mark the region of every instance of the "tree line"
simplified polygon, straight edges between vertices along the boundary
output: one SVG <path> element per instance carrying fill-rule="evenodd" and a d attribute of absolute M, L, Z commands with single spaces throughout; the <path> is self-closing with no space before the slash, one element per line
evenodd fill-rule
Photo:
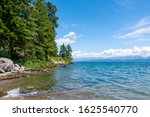
<path fill-rule="evenodd" d="M 64 54 L 64 53 L 69 55 L 65 55 L 71 58 L 71 54 L 70 56 L 68 52 L 62 52 L 67 50 L 68 49 L 63 50 L 61 48 L 65 48 L 64 47 L 64 45 L 60 48 L 60 55 L 58 53 L 58 49 L 55 40 L 56 34 L 56 30 L 54 29 L 58 27 L 57 19 L 59 18 L 56 15 L 57 10 L 56 6 L 51 3 L 52 2 L 47 2 L 43 0 L 1 0 L 0 5 L 0 56 L 4 57 L 8 57 L 14 60 L 19 59 L 29 60 L 27 59 L 34 60 L 47 61 L 51 57 L 61 57 L 65 59 L 66 61 L 66 57 L 64 58 Z M 71 48 L 70 45 L 66 48 Z"/>

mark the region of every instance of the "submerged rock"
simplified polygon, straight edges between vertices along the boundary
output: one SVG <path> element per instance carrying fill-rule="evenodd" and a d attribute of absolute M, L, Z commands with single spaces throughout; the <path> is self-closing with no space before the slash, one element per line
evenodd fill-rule
<path fill-rule="evenodd" d="M 2 97 L 8 94 L 0 91 L 0 97 Z"/>
<path fill-rule="evenodd" d="M 15 88 L 17 89 L 13 89 L 7 92 L 7 95 L 3 97 L 15 97 L 20 96 L 20 88 Z"/>
<path fill-rule="evenodd" d="M 25 71 L 25 67 L 21 66 L 19 70 L 20 73 L 21 71 L 21 73 Z"/>

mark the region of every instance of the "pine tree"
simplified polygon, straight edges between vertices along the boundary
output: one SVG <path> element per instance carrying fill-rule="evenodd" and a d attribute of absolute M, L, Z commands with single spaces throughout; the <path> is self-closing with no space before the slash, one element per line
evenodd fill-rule
<path fill-rule="evenodd" d="M 2 48 L 8 48 L 9 52 L 10 59 L 11 58 L 13 58 L 14 52 L 14 48 L 15 42 L 16 42 L 18 38 L 17 39 L 17 34 L 15 33 L 17 26 L 17 20 L 19 20 L 19 16 L 17 15 L 19 15 L 20 7 L 19 7 L 20 5 L 18 0 L 5 0 L 1 1 L 1 6 L 2 10 L 1 12 L 1 16 L 0 20 L 1 19 L 0 23 L 1 21 L 1 26 L 3 29 L 3 31 L 1 31 L 1 35 L 0 35 L 4 41 L 4 47 Z M 3 43 L 2 41 L 1 43 Z"/>
<path fill-rule="evenodd" d="M 38 46 L 37 50 L 37 54 L 39 54 L 41 58 L 41 56 L 45 57 L 41 59 L 45 59 L 48 60 L 48 57 L 51 56 L 56 56 L 57 54 L 57 49 L 56 44 L 54 39 L 55 37 L 55 32 L 54 28 L 53 23 L 49 21 L 50 17 L 48 14 L 48 9 L 45 3 L 41 0 L 38 0 L 34 3 L 36 8 L 38 12 L 37 15 L 37 19 L 36 23 L 38 26 L 37 34 L 38 32 L 38 34 L 36 38 L 37 38 L 37 46 Z"/>
<path fill-rule="evenodd" d="M 29 4 L 32 4 L 33 0 L 22 0 L 21 5 L 21 9 L 20 16 L 23 20 L 25 22 L 21 22 L 24 23 L 24 26 L 21 26 L 20 28 L 22 27 L 22 29 L 19 35 L 18 36 L 20 39 L 19 45 L 22 46 L 19 48 L 22 48 L 22 52 L 19 53 L 21 53 L 25 56 L 23 57 L 36 58 L 34 57 L 33 56 L 33 55 L 35 51 L 35 47 L 34 42 L 36 42 L 36 38 L 35 38 L 37 34 L 37 32 L 36 31 L 38 26 L 36 25 L 35 20 L 36 22 L 36 17 L 35 15 L 37 11 L 36 12 L 35 6 Z"/>
<path fill-rule="evenodd" d="M 66 57 L 66 48 L 64 44 L 60 46 L 60 49 L 59 56 L 63 59 L 67 58 Z"/>
<path fill-rule="evenodd" d="M 5 35 L 4 31 L 6 30 L 6 27 L 2 19 L 3 15 L 3 13 L 4 1 L 1 1 L 0 4 L 0 56 L 2 56 L 2 52 L 5 48 L 5 43 L 3 42 L 7 40 L 4 39 L 4 33 Z"/>
<path fill-rule="evenodd" d="M 72 49 L 70 45 L 68 44 L 66 47 L 67 52 L 65 53 L 68 55 L 66 55 L 69 62 L 73 61 L 72 60 Z"/>
<path fill-rule="evenodd" d="M 49 2 L 45 2 L 44 0 L 2 0 L 0 3 L 0 56 L 4 56 L 5 55 L 1 54 L 4 50 L 6 52 L 8 56 L 6 56 L 16 60 L 17 59 L 26 59 L 26 58 L 34 61 L 35 59 L 43 61 L 48 60 L 49 57 L 56 57 L 58 56 L 57 52 L 57 48 L 55 40 L 56 33 L 55 29 L 58 25 L 57 22 L 58 18 L 56 15 L 56 10 L 57 12 L 56 6 L 55 6 Z"/>
<path fill-rule="evenodd" d="M 52 56 L 57 57 L 58 55 L 57 54 L 58 52 L 57 45 L 54 39 L 55 39 L 56 35 L 55 27 L 56 29 L 58 26 L 58 22 L 57 24 L 58 17 L 56 15 L 57 10 L 56 6 L 53 5 L 49 2 L 46 3 L 47 8 L 47 12 L 49 20 L 51 23 L 52 29 L 51 27 L 53 34 L 51 36 L 50 38 L 49 36 L 50 40 L 50 46 L 49 50 L 50 48 L 49 52 L 49 56 Z"/>
<path fill-rule="evenodd" d="M 66 63 L 71 63 L 72 61 L 72 50 L 70 45 L 65 46 L 64 44 L 60 46 L 60 50 L 59 55 Z"/>
<path fill-rule="evenodd" d="M 47 2 L 47 4 L 48 12 L 47 12 L 49 17 L 49 21 L 52 22 L 53 26 L 53 28 L 58 27 L 58 22 L 57 24 L 58 17 L 56 15 L 57 10 L 56 6 L 53 5 L 49 2 Z"/>

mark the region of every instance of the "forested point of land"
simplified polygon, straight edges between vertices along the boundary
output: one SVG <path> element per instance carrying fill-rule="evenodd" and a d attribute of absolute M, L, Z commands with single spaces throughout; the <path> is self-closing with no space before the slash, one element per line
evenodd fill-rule
<path fill-rule="evenodd" d="M 22 64 L 29 63 L 31 64 L 35 62 L 42 61 L 50 61 L 52 57 L 53 58 L 57 59 L 55 60 L 61 59 L 69 63 L 71 62 L 72 58 L 71 54 L 72 52 L 70 45 L 65 46 L 64 44 L 60 47 L 60 51 L 58 53 L 58 50 L 56 42 L 55 43 L 56 32 L 55 28 L 59 27 L 57 22 L 58 18 L 56 15 L 57 10 L 56 6 L 51 3 L 52 2 L 47 2 L 43 0 L 1 0 L 0 5 L 0 57 L 4 57 L 9 58 L 17 62 Z"/>

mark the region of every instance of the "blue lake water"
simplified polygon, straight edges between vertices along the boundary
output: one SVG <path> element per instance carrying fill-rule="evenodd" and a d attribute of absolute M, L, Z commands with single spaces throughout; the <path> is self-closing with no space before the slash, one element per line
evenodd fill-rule
<path fill-rule="evenodd" d="M 105 99 L 129 99 L 127 100 L 138 99 L 142 100 L 146 99 L 150 100 L 150 62 L 74 62 L 74 64 L 68 65 L 65 67 L 56 67 L 48 70 L 48 72 L 38 72 L 34 75 L 16 79 L 0 81 L 0 97 L 16 97 L 21 96 L 21 99 L 88 99 L 92 100 Z"/>
<path fill-rule="evenodd" d="M 66 67 L 58 67 L 53 70 L 53 76 L 51 76 L 57 80 L 57 86 L 66 86 L 74 88 L 78 88 L 88 92 L 92 92 L 88 99 L 150 99 L 150 63 L 148 62 L 75 62 L 75 63 Z"/>

